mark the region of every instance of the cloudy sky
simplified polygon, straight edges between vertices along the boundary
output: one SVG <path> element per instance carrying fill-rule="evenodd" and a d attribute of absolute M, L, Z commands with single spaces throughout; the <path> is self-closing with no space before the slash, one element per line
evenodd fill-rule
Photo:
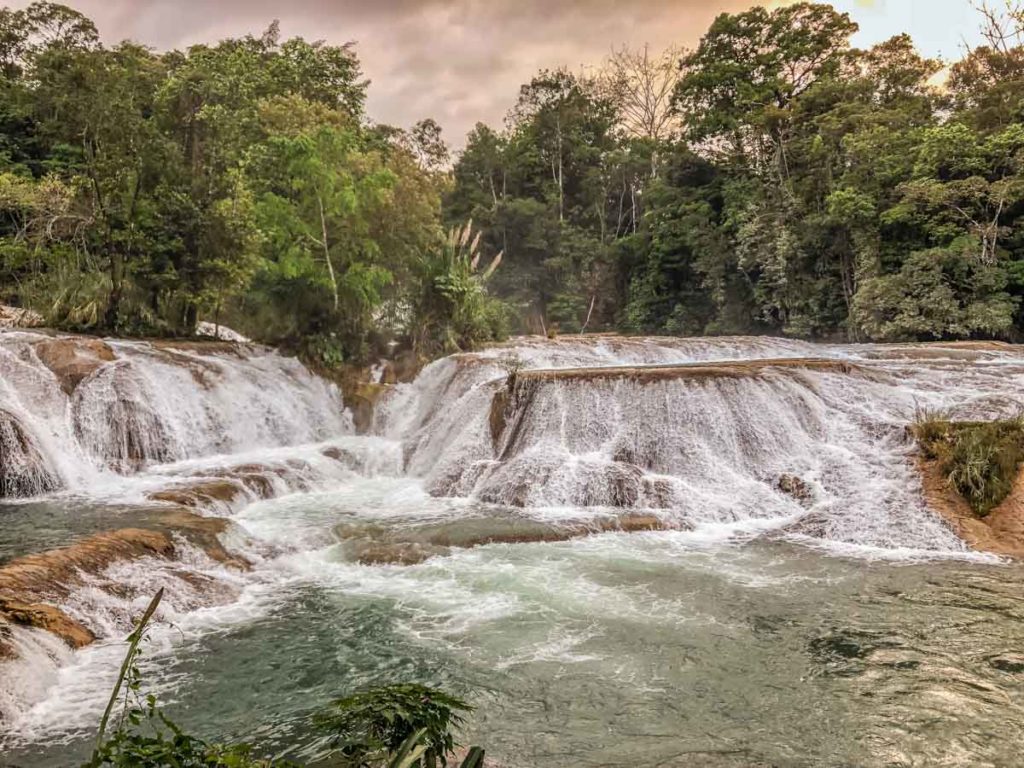
<path fill-rule="evenodd" d="M 375 120 L 405 127 L 428 115 L 441 122 L 450 143 L 460 146 L 463 136 L 478 120 L 498 125 L 516 97 L 518 86 L 540 68 L 565 65 L 575 69 L 599 63 L 614 47 L 651 45 L 652 49 L 695 44 L 718 12 L 744 10 L 758 0 L 287 0 L 61 0 L 93 18 L 107 43 L 130 38 L 162 50 L 263 30 L 274 19 L 280 19 L 282 34 L 339 43 L 354 40 L 365 71 L 371 81 L 368 109 Z M 926 54 L 956 58 L 964 43 L 976 40 L 977 19 L 969 0 L 834 0 L 833 5 L 850 13 L 862 28 L 855 42 L 864 46 L 908 30 Z M 769 6 L 786 0 L 762 0 Z M 17 8 L 27 1 L 8 2 Z"/>

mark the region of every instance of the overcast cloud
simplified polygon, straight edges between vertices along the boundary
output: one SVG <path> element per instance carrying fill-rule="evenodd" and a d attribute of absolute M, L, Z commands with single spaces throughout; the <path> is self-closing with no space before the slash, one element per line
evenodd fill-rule
<path fill-rule="evenodd" d="M 367 107 L 373 120 L 406 127 L 423 117 L 434 117 L 444 128 L 448 142 L 461 146 L 463 136 L 478 120 L 498 125 L 516 98 L 519 86 L 541 68 L 565 65 L 574 70 L 598 64 L 615 46 L 649 44 L 653 49 L 696 43 L 718 12 L 747 9 L 755 0 L 289 0 L 63 0 L 95 20 L 106 43 L 130 38 L 161 50 L 261 31 L 274 19 L 280 19 L 282 34 L 339 43 L 354 41 L 366 75 L 372 80 Z M 867 45 L 901 31 L 910 31 L 928 55 L 956 56 L 962 39 L 974 39 L 975 20 L 968 0 L 836 0 L 835 5 L 851 14 L 863 27 L 858 44 Z M 28 2 L 10 2 L 20 8 Z"/>

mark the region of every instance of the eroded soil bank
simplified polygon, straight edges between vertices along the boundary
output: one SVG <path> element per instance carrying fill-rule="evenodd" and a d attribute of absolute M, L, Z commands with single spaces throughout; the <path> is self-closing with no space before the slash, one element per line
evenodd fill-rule
<path fill-rule="evenodd" d="M 978 517 L 969 504 L 952 486 L 936 461 L 918 457 L 916 461 L 921 474 L 923 492 L 928 506 L 945 520 L 959 537 L 963 539 L 972 549 L 1024 560 L 1024 472 L 1019 473 L 1010 494 L 985 517 Z"/>

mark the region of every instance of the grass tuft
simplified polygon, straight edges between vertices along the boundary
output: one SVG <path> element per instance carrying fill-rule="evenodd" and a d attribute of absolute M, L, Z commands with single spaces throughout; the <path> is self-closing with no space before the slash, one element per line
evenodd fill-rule
<path fill-rule="evenodd" d="M 969 503 L 975 513 L 982 517 L 986 516 L 1008 496 L 1014 484 L 1020 463 L 1024 460 L 1024 414 L 1012 418 L 981 422 L 953 421 L 943 412 L 919 410 L 915 417 L 912 431 L 926 457 L 938 461 L 949 482 Z"/>

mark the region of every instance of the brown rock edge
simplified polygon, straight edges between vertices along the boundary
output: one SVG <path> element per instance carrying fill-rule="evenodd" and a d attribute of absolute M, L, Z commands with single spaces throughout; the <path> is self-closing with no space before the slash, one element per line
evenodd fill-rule
<path fill-rule="evenodd" d="M 782 358 L 729 362 L 601 367 L 565 369 L 538 369 L 521 371 L 517 375 L 517 381 L 548 381 L 630 379 L 643 383 L 653 381 L 683 379 L 752 378 L 772 369 L 791 369 L 843 373 L 865 372 L 862 368 L 843 360 L 815 358 Z"/>
<path fill-rule="evenodd" d="M 4 625 L 8 623 L 38 628 L 55 634 L 73 648 L 80 648 L 94 641 L 96 636 L 86 627 L 49 602 L 66 597 L 82 582 L 82 574 L 99 574 L 113 563 L 149 556 L 172 560 L 178 555 L 172 534 L 178 534 L 202 549 L 214 560 L 239 569 L 248 568 L 248 562 L 227 553 L 217 536 L 228 528 L 229 522 L 223 519 L 198 516 L 185 509 L 169 509 L 157 522 L 162 530 L 129 528 L 93 535 L 65 547 L 16 559 L 0 567 L 0 659 L 15 656 L 14 651 L 5 639 Z"/>
<path fill-rule="evenodd" d="M 918 456 L 917 463 L 921 478 L 924 497 L 929 508 L 937 514 L 974 550 L 1017 558 L 1024 558 L 1024 472 L 1019 472 L 1011 491 L 1005 500 L 984 518 L 978 517 L 967 502 L 950 484 L 937 461 Z"/>

